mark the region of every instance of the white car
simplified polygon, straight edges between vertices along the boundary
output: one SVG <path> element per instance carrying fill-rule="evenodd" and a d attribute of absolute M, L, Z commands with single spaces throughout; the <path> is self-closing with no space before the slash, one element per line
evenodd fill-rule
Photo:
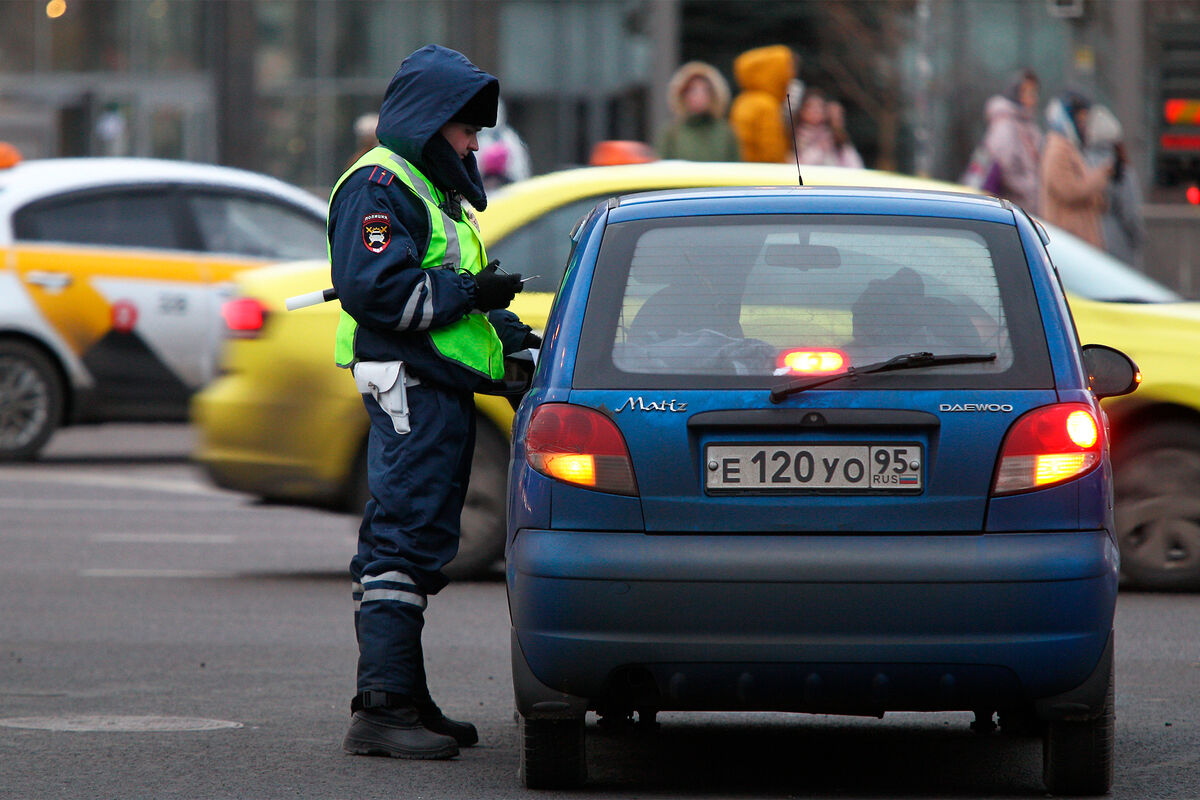
<path fill-rule="evenodd" d="M 76 422 L 186 420 L 189 396 L 214 376 L 221 341 L 220 306 L 237 272 L 277 260 L 324 256 L 326 204 L 309 193 L 268 176 L 212 165 L 148 159 L 97 158 L 33 160 L 0 170 L 0 461 L 34 456 L 59 426 Z"/>

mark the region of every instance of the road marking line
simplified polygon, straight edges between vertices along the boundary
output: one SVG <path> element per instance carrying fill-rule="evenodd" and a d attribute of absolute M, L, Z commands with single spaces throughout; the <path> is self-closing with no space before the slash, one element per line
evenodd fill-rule
<path fill-rule="evenodd" d="M 103 501 L 27 499 L 0 498 L 0 508 L 15 511 L 32 511 L 43 512 L 52 510 L 65 511 L 82 510 L 96 512 L 126 512 L 130 511 L 145 512 L 161 510 L 172 513 L 194 512 L 223 513 L 233 512 L 248 513 L 255 511 L 252 507 L 244 507 L 237 505 L 215 505 L 211 503 L 198 501 L 193 503 L 160 501 L 161 502 L 127 501 L 123 502 Z"/>
<path fill-rule="evenodd" d="M 238 497 L 238 493 L 231 492 L 204 485 L 195 481 L 181 480 L 143 479 L 135 475 L 124 477 L 112 476 L 90 475 L 80 471 L 56 469 L 41 469 L 31 470 L 27 467 L 20 473 L 10 468 L 0 469 L 0 482 L 13 481 L 31 483 L 68 483 L 74 486 L 89 486 L 111 488 L 134 489 L 185 494 Z"/>
<path fill-rule="evenodd" d="M 90 541 L 98 543 L 157 543 L 180 544 L 231 544 L 237 541 L 236 536 L 225 534 L 183 534 L 161 533 L 99 533 L 89 536 Z"/>
<path fill-rule="evenodd" d="M 94 568 L 82 570 L 78 573 L 83 577 L 110 578 L 159 578 L 182 579 L 198 579 L 231 578 L 236 577 L 236 573 L 204 570 L 146 569 L 112 569 Z"/>

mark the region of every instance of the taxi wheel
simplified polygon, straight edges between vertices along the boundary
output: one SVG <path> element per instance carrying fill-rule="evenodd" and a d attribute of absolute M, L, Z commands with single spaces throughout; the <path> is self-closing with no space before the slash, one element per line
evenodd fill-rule
<path fill-rule="evenodd" d="M 477 434 L 470 481 L 461 519 L 461 534 L 458 555 L 443 571 L 452 580 L 466 580 L 483 577 L 491 566 L 502 556 L 505 541 L 507 477 L 510 444 L 489 420 L 477 416 Z M 346 506 L 351 513 L 361 514 L 370 496 L 367 479 L 366 460 L 366 443 L 357 455 Z"/>
<path fill-rule="evenodd" d="M 509 441 L 487 418 L 477 416 L 477 433 L 470 480 L 461 519 L 461 533 L 458 555 L 443 571 L 454 581 L 483 577 L 491 566 L 502 556 L 505 542 L 507 481 L 509 454 Z"/>
<path fill-rule="evenodd" d="M 1116 525 L 1123 577 L 1129 585 L 1148 589 L 1171 590 L 1200 589 L 1200 499 L 1195 496 L 1194 487 L 1200 483 L 1200 427 L 1179 423 L 1158 426 L 1134 433 L 1114 453 L 1114 472 Z"/>
<path fill-rule="evenodd" d="M 36 455 L 61 423 L 64 405 L 64 391 L 62 378 L 52 361 L 35 346 L 17 340 L 0 340 L 0 461 L 27 460 Z"/>

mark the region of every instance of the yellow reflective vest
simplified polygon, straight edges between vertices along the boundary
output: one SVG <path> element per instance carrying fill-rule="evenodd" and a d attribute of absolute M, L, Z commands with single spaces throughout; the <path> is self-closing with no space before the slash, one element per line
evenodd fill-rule
<path fill-rule="evenodd" d="M 476 274 L 487 264 L 486 253 L 477 229 L 464 212 L 453 220 L 439 205 L 445 198 L 441 191 L 411 163 L 380 145 L 364 154 L 338 179 L 331 193 L 331 202 L 346 179 L 357 170 L 369 166 L 377 166 L 394 173 L 405 186 L 423 201 L 429 216 L 430 239 L 420 266 L 424 269 L 445 268 Z M 486 378 L 501 380 L 504 374 L 503 349 L 495 330 L 483 312 L 474 311 L 454 323 L 427 331 L 436 352 L 442 357 Z M 335 358 L 339 367 L 351 367 L 355 361 L 354 344 L 357 323 L 351 315 L 342 309 L 336 335 Z"/>

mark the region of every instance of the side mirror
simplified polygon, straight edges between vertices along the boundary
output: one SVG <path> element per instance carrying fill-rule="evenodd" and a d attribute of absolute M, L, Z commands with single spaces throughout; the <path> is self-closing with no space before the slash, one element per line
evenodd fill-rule
<path fill-rule="evenodd" d="M 1082 347 L 1083 363 L 1088 375 L 1090 388 L 1097 398 L 1102 398 L 1129 394 L 1136 390 L 1143 378 L 1136 364 L 1124 353 L 1107 345 L 1089 344 Z"/>

